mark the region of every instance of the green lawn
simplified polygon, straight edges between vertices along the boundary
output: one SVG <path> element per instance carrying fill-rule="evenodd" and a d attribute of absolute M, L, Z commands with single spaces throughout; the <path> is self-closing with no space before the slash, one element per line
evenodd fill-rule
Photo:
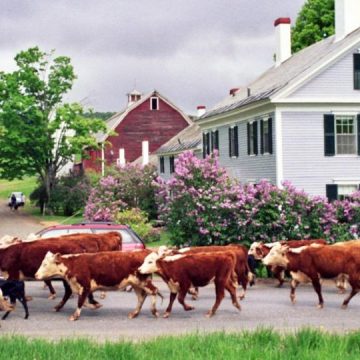
<path fill-rule="evenodd" d="M 305 329 L 293 334 L 282 335 L 271 330 L 264 329 L 253 332 L 233 333 L 234 334 L 216 333 L 206 335 L 194 334 L 176 337 L 162 337 L 148 341 L 134 342 L 127 342 L 123 341 L 114 343 L 109 342 L 101 344 L 84 339 L 66 340 L 61 340 L 57 342 L 48 342 L 44 340 L 30 340 L 23 337 L 1 337 L 0 348 L 1 359 L 48 359 L 65 360 L 90 359 L 94 360 L 115 359 L 170 359 L 174 360 L 183 359 L 189 360 L 198 359 L 223 359 L 286 360 L 326 360 L 339 359 L 344 360 L 360 358 L 360 331 L 344 335 L 328 334 L 313 330 Z"/>

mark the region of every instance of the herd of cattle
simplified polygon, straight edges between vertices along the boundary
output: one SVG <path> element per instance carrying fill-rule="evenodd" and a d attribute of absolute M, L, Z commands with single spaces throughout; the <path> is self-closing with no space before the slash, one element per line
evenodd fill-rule
<path fill-rule="evenodd" d="M 6 236 L 0 239 L 0 270 L 4 280 L 0 280 L 0 310 L 6 311 L 3 320 L 13 310 L 17 299 L 21 302 L 25 310 L 25 319 L 29 315 L 27 303 L 29 298 L 25 293 L 24 280 L 43 280 L 50 289 L 50 298 L 55 298 L 55 291 L 51 283 L 51 279 L 62 279 L 65 291 L 62 299 L 54 308 L 59 312 L 73 293 L 78 294 L 77 308 L 69 320 L 77 320 L 85 303 L 90 307 L 98 309 L 101 305 L 94 299 L 93 292 L 100 290 L 120 290 L 131 286 L 137 297 L 136 309 L 128 314 L 131 319 L 138 315 L 147 296 L 151 296 L 151 312 L 155 317 L 159 316 L 156 306 L 157 296 L 164 298 L 152 281 L 152 274 L 158 274 L 167 285 L 170 291 L 169 303 L 163 316 L 169 318 L 176 296 L 186 312 L 194 307 L 185 302 L 185 297 L 189 292 L 195 300 L 198 295 L 198 289 L 214 281 L 215 289 L 215 303 L 207 313 L 208 317 L 214 315 L 227 291 L 235 308 L 241 309 L 239 301 L 245 297 L 247 286 L 254 284 L 254 261 L 262 260 L 263 264 L 269 267 L 281 286 L 284 281 L 284 271 L 288 272 L 292 278 L 290 300 L 295 303 L 295 290 L 299 283 L 311 282 L 319 298 L 319 307 L 323 307 L 324 302 L 321 290 L 321 279 L 335 279 L 340 290 L 345 292 L 345 283 L 349 282 L 352 290 L 343 303 L 343 307 L 347 306 L 352 297 L 360 290 L 360 239 L 331 245 L 322 240 L 295 240 L 266 244 L 254 242 L 249 249 L 242 245 L 193 247 L 177 249 L 162 246 L 155 250 L 146 249 L 129 252 L 122 252 L 122 237 L 117 231 L 103 234 L 78 234 L 28 241 Z M 238 284 L 242 287 L 241 296 L 236 295 Z"/>

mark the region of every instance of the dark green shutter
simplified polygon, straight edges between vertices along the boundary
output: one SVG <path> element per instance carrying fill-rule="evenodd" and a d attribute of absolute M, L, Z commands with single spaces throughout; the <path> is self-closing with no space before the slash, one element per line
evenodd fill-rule
<path fill-rule="evenodd" d="M 358 151 L 358 155 L 360 155 L 360 114 L 358 114 L 357 117 L 357 139 Z"/>
<path fill-rule="evenodd" d="M 203 133 L 203 158 L 207 157 L 206 156 L 206 135 L 207 134 Z"/>
<path fill-rule="evenodd" d="M 262 120 L 260 120 L 260 153 L 263 154 L 264 154 L 264 121 Z"/>
<path fill-rule="evenodd" d="M 232 129 L 233 128 L 229 127 L 229 132 L 228 130 L 229 138 L 229 156 L 231 159 L 232 155 Z"/>
<path fill-rule="evenodd" d="M 238 157 L 239 153 L 238 148 L 238 126 L 235 126 L 234 129 L 234 156 Z"/>
<path fill-rule="evenodd" d="M 268 121 L 268 125 L 269 141 L 269 153 L 272 154 L 273 152 L 273 142 L 272 125 L 272 118 L 269 118 Z"/>
<path fill-rule="evenodd" d="M 254 128 L 254 154 L 257 155 L 258 155 L 258 130 L 257 132 L 258 127 L 258 123 L 256 120 L 253 124 Z"/>
<path fill-rule="evenodd" d="M 214 148 L 218 150 L 218 155 L 219 153 L 219 132 L 217 129 L 215 132 L 215 144 Z"/>
<path fill-rule="evenodd" d="M 247 152 L 249 156 L 250 154 L 250 123 L 247 123 Z"/>
<path fill-rule="evenodd" d="M 324 150 L 325 156 L 334 156 L 335 154 L 335 126 L 334 115 L 330 114 L 325 114 L 324 117 Z"/>
<path fill-rule="evenodd" d="M 337 200 L 338 196 L 338 185 L 334 184 L 327 184 L 326 187 L 326 195 L 329 201 L 332 201 Z"/>

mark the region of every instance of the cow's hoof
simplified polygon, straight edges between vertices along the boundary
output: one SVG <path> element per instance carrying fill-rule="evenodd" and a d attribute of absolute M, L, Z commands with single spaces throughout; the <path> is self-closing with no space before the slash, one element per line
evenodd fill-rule
<path fill-rule="evenodd" d="M 240 300 L 244 300 L 245 298 L 245 294 L 241 295 L 239 297 Z"/>
<path fill-rule="evenodd" d="M 59 312 L 62 307 L 60 306 L 55 306 L 54 309 L 55 312 Z"/>
<path fill-rule="evenodd" d="M 56 294 L 50 294 L 48 297 L 49 300 L 54 300 L 56 298 Z"/>
<path fill-rule="evenodd" d="M 325 306 L 322 304 L 318 304 L 317 307 L 317 309 L 321 309 Z"/>
<path fill-rule="evenodd" d="M 213 316 L 215 314 L 210 310 L 211 311 L 207 312 L 205 316 L 207 317 L 205 318 L 209 318 Z"/>
<path fill-rule="evenodd" d="M 166 312 L 163 314 L 163 318 L 169 318 L 170 314 L 170 312 Z"/>
<path fill-rule="evenodd" d="M 192 295 L 191 299 L 194 301 L 195 301 L 199 298 L 195 295 Z"/>
<path fill-rule="evenodd" d="M 79 315 L 74 314 L 70 316 L 69 320 L 71 321 L 75 321 L 79 319 Z"/>
<path fill-rule="evenodd" d="M 136 312 L 131 312 L 128 314 L 128 318 L 131 319 L 132 319 L 138 316 L 138 313 Z"/>
<path fill-rule="evenodd" d="M 341 308 L 344 310 L 346 310 L 348 306 L 347 304 L 342 304 Z"/>
<path fill-rule="evenodd" d="M 101 298 L 99 299 L 105 299 L 106 295 L 106 293 L 105 292 L 101 292 L 99 297 Z"/>
<path fill-rule="evenodd" d="M 159 316 L 159 312 L 155 311 L 152 311 L 153 316 L 156 318 L 160 317 Z"/>
<path fill-rule="evenodd" d="M 195 307 L 191 306 L 190 307 L 189 305 L 185 307 L 185 311 L 190 311 L 195 309 Z"/>
<path fill-rule="evenodd" d="M 25 296 L 26 301 L 29 302 L 27 301 L 32 301 L 33 299 L 33 297 L 31 296 Z"/>

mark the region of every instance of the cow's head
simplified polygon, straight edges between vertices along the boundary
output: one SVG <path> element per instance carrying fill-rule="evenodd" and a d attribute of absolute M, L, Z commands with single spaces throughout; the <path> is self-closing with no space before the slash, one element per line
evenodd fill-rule
<path fill-rule="evenodd" d="M 66 273 L 67 268 L 66 267 L 62 261 L 61 256 L 61 254 L 53 254 L 53 253 L 49 251 L 44 258 L 40 266 L 35 275 L 35 278 L 39 280 L 45 279 L 57 276 L 62 277 L 64 277 Z"/>
<path fill-rule="evenodd" d="M 289 251 L 289 247 L 286 245 L 281 245 L 280 243 L 276 243 L 271 249 L 269 253 L 267 255 L 262 261 L 266 266 L 277 266 L 286 267 L 289 261 L 287 255 Z"/>
<path fill-rule="evenodd" d="M 138 271 L 142 274 L 148 274 L 156 272 L 159 270 L 157 264 L 157 260 L 159 260 L 162 256 L 157 253 L 153 252 L 154 253 L 151 253 L 145 258 L 143 263 L 138 269 Z"/>
<path fill-rule="evenodd" d="M 263 243 L 261 242 L 253 242 L 250 247 L 248 253 L 248 255 L 252 255 L 256 260 L 259 260 L 263 258 L 264 257 L 261 247 L 262 249 Z"/>

